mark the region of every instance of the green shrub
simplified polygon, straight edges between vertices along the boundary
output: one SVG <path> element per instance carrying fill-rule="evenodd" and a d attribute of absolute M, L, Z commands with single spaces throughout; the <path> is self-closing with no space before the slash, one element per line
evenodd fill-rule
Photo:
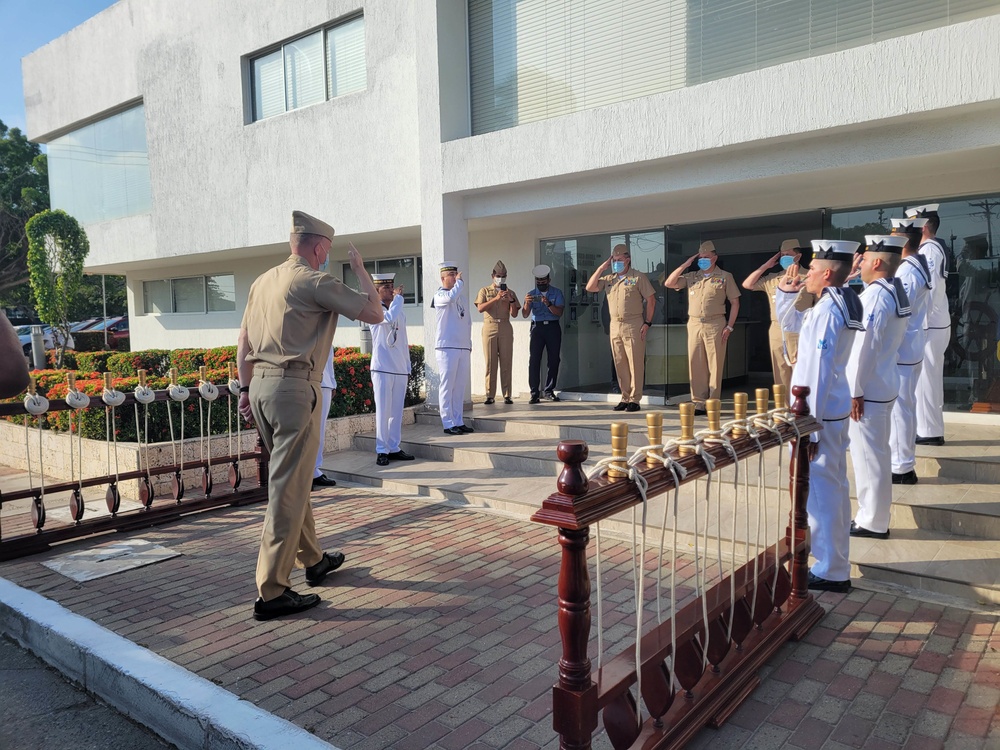
<path fill-rule="evenodd" d="M 421 395 L 425 382 L 425 350 L 423 346 L 417 345 L 411 345 L 409 348 L 411 367 L 411 373 L 408 381 L 406 394 L 404 403 L 407 406 L 415 405 L 424 401 Z"/>
<path fill-rule="evenodd" d="M 77 368 L 76 355 L 76 351 L 68 349 L 64 351 L 63 360 L 63 368 L 69 370 Z M 56 369 L 56 361 L 58 357 L 58 349 L 46 351 L 46 360 L 49 369 Z"/>
<path fill-rule="evenodd" d="M 105 343 L 103 332 L 93 332 L 86 331 L 73 334 L 74 343 L 77 352 L 96 352 L 104 350 Z"/>
<path fill-rule="evenodd" d="M 82 351 L 78 350 L 76 359 L 78 368 L 87 371 L 104 372 L 108 371 L 108 360 L 115 353 L 111 351 Z"/>
<path fill-rule="evenodd" d="M 175 349 L 170 354 L 170 367 L 177 368 L 179 373 L 197 373 L 200 367 L 205 365 L 205 355 L 208 350 L 200 348 L 195 348 L 191 349 Z"/>
<path fill-rule="evenodd" d="M 237 347 L 233 345 L 213 348 L 206 350 L 204 356 L 204 365 L 212 370 L 227 368 L 229 362 L 237 363 Z"/>
<path fill-rule="evenodd" d="M 168 372 L 171 354 L 170 350 L 154 349 L 131 352 L 120 352 L 112 354 L 107 360 L 107 371 L 112 373 L 116 377 L 135 377 L 139 369 L 145 369 L 148 375 L 154 375 L 165 376 Z"/>

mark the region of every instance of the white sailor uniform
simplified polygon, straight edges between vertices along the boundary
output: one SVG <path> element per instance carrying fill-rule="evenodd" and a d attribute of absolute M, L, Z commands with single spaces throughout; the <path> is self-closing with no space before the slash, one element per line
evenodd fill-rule
<path fill-rule="evenodd" d="M 319 430 L 319 443 L 313 477 L 315 479 L 324 476 L 321 466 L 323 461 L 325 446 L 326 420 L 330 412 L 333 393 L 337 386 L 334 367 L 334 356 L 335 348 L 332 344 L 323 373 L 321 384 L 322 410 L 319 414 L 320 423 Z"/>
<path fill-rule="evenodd" d="M 944 354 L 951 339 L 951 325 L 946 288 L 947 270 L 947 258 L 944 247 L 939 239 L 933 238 L 922 243 L 918 251 L 927 261 L 932 283 L 931 297 L 925 325 L 924 360 L 917 387 L 917 434 L 922 437 L 944 437 L 944 389 L 943 384 Z"/>
<path fill-rule="evenodd" d="M 894 279 L 877 279 L 866 286 L 860 297 L 864 311 L 864 331 L 855 335 L 847 370 L 852 397 L 865 399 L 863 415 L 859 421 L 850 420 L 849 441 L 859 507 L 854 521 L 862 528 L 880 533 L 888 531 L 892 498 L 891 459 L 889 441 L 892 409 L 899 392 L 898 352 L 907 328 L 910 312 L 909 303 L 902 283 Z"/>
<path fill-rule="evenodd" d="M 376 408 L 376 453 L 389 454 L 400 451 L 402 417 L 411 366 L 402 294 L 396 294 L 387 308 L 383 305 L 384 317 L 383 323 L 371 325 L 372 349 L 371 372 Z"/>
<path fill-rule="evenodd" d="M 452 289 L 439 288 L 432 299 L 431 305 L 437 312 L 437 333 L 435 347 L 440 379 L 439 392 L 439 407 L 443 428 L 448 429 L 464 425 L 463 417 L 465 389 L 470 377 L 470 359 L 472 346 L 471 329 L 471 319 L 468 300 L 464 293 L 465 282 L 459 278 Z"/>
<path fill-rule="evenodd" d="M 916 408 L 916 390 L 922 367 L 925 343 L 925 327 L 932 286 L 930 271 L 924 256 L 916 254 L 903 259 L 894 277 L 902 283 L 909 301 L 911 314 L 908 320 L 907 329 L 899 350 L 897 367 L 899 375 L 899 394 L 893 407 L 890 440 L 892 470 L 893 474 L 905 474 L 915 469 L 915 440 L 917 433 Z"/>
<path fill-rule="evenodd" d="M 818 453 L 810 468 L 809 495 L 807 505 L 812 554 L 816 561 L 810 570 L 815 576 L 830 581 L 847 581 L 850 577 L 849 557 L 851 510 L 846 461 L 848 423 L 851 410 L 850 388 L 845 373 L 855 333 L 863 329 L 862 320 L 863 308 L 853 289 L 827 287 L 815 305 L 804 312 L 795 309 L 796 295 L 784 294 L 776 297 L 776 308 L 784 330 L 799 333 L 798 354 L 792 377 L 793 385 L 809 386 L 810 392 L 807 401 L 811 414 L 823 424 L 823 432 L 811 434 L 811 440 L 818 443 Z"/>

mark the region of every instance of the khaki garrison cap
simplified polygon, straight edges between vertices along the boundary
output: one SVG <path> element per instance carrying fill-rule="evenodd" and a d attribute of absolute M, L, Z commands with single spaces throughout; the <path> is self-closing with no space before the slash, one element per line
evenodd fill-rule
<path fill-rule="evenodd" d="M 701 243 L 699 249 L 699 253 L 704 252 L 710 252 L 717 255 L 715 247 L 714 242 L 710 241 L 705 241 Z"/>
<path fill-rule="evenodd" d="M 292 221 L 291 234 L 310 234 L 322 236 L 332 241 L 335 234 L 334 228 L 325 222 L 315 218 L 304 212 L 296 210 L 292 212 Z"/>
<path fill-rule="evenodd" d="M 804 248 L 801 248 L 797 239 L 787 239 L 782 242 L 780 247 L 779 252 L 783 253 L 789 251 L 795 252 L 799 251 Z"/>
<path fill-rule="evenodd" d="M 507 276 L 507 269 L 504 263 L 500 260 L 498 260 L 493 269 L 493 275 L 499 277 L 503 277 Z"/>

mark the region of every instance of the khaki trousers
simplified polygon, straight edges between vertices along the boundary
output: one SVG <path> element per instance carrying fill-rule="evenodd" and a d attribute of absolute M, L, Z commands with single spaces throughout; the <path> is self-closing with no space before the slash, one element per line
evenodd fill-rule
<path fill-rule="evenodd" d="M 486 368 L 486 396 L 490 399 L 495 398 L 497 386 L 497 374 L 499 370 L 503 398 L 511 398 L 511 385 L 513 342 L 513 330 L 510 321 L 495 323 L 492 318 L 487 318 L 483 325 L 482 339 Z"/>
<path fill-rule="evenodd" d="M 790 393 L 792 368 L 785 360 L 785 344 L 780 324 L 772 322 L 769 331 L 769 341 L 773 374 L 775 384 L 784 384 L 786 396 L 790 405 L 793 400 Z M 790 350 L 789 357 L 794 354 Z"/>
<path fill-rule="evenodd" d="M 690 318 L 687 325 L 689 369 L 692 401 L 702 406 L 707 399 L 720 399 L 722 378 L 727 346 L 723 341 L 722 336 L 726 323 L 724 315 L 704 322 Z"/>
<path fill-rule="evenodd" d="M 318 447 L 321 397 L 319 384 L 305 379 L 289 377 L 263 377 L 255 372 L 249 393 L 251 406 L 262 440 L 270 452 L 268 496 L 256 572 L 256 579 L 259 595 L 265 602 L 275 598 L 291 587 L 290 574 L 296 562 L 304 568 L 317 563 L 322 559 L 322 551 L 317 538 L 310 500 L 312 476 Z"/>
<path fill-rule="evenodd" d="M 610 331 L 611 348 L 623 402 L 639 403 L 643 394 L 644 376 L 645 341 L 641 339 L 642 321 L 612 321 Z"/>

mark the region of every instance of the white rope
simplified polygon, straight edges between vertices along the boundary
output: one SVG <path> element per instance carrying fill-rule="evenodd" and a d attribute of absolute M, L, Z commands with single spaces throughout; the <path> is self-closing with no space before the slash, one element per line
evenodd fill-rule
<path fill-rule="evenodd" d="M 119 476 L 119 460 L 117 448 L 117 432 L 114 428 L 114 420 L 117 407 L 124 403 L 125 398 L 125 394 L 114 389 L 105 388 L 102 393 L 102 400 L 106 405 L 106 418 L 107 430 L 110 434 L 110 438 L 114 443 L 115 486 L 117 487 Z M 110 455 L 108 461 L 108 471 L 110 474 Z M 110 451 L 110 441 L 107 449 Z"/>
<path fill-rule="evenodd" d="M 792 530 L 789 548 L 790 553 L 794 558 L 795 546 L 794 511 L 794 494 L 797 490 L 799 465 L 796 453 L 803 449 L 801 432 L 797 420 L 796 415 L 787 409 L 784 413 L 775 414 L 775 420 L 791 426 L 795 432 L 796 450 L 791 459 L 793 461 L 792 472 L 791 492 L 789 494 L 789 525 Z M 777 557 L 777 545 L 776 548 L 776 577 L 779 561 Z M 779 505 L 780 503 L 780 491 L 779 493 Z"/>
<path fill-rule="evenodd" d="M 212 404 L 219 396 L 219 390 L 212 382 L 205 380 L 199 381 L 198 391 L 202 398 L 199 402 L 199 427 L 201 435 L 200 445 L 204 445 L 202 452 L 202 459 L 205 460 L 205 455 L 207 452 L 207 458 L 205 470 L 210 480 L 211 474 L 211 414 Z M 202 426 L 201 418 L 202 414 L 202 402 L 206 400 L 208 404 L 207 413 L 207 429 Z"/>
<path fill-rule="evenodd" d="M 758 453 L 758 470 L 757 521 L 755 531 L 755 552 L 753 556 L 754 565 L 753 592 L 751 599 L 751 621 L 754 622 L 759 574 L 760 554 L 761 508 L 763 504 L 764 492 L 764 450 L 759 438 L 759 434 L 753 422 L 747 422 L 747 436 L 754 440 Z M 747 531 L 746 552 L 748 560 L 750 556 L 750 540 L 749 525 L 750 521 L 749 498 L 749 480 L 748 473 L 745 473 L 745 480 L 747 487 L 746 517 Z"/>
<path fill-rule="evenodd" d="M 722 445 L 733 458 L 734 476 L 733 484 L 735 497 L 739 496 L 739 459 L 735 449 L 726 435 L 730 434 L 736 422 L 729 422 L 723 428 L 720 435 L 709 435 L 704 438 L 705 445 Z M 730 609 L 727 627 L 727 639 L 731 639 L 736 600 L 735 595 L 735 562 L 736 540 L 736 516 L 734 499 L 734 508 L 731 541 L 731 557 L 729 570 L 730 588 L 730 601 L 732 605 Z M 717 562 L 719 570 L 719 581 L 724 582 L 724 568 L 722 554 L 722 534 L 721 530 L 722 502 L 722 482 L 719 481 L 717 491 L 717 516 L 719 520 L 719 531 L 717 537 Z"/>
<path fill-rule="evenodd" d="M 173 400 L 179 402 L 180 414 L 180 440 L 182 444 L 181 451 L 180 462 L 178 463 L 176 444 L 174 438 L 172 418 L 170 416 L 169 402 L 167 406 L 168 416 L 168 420 L 170 424 L 171 440 L 173 452 L 173 461 L 175 466 L 179 466 L 177 473 L 178 480 L 182 481 L 180 478 L 183 471 L 183 465 L 184 457 L 183 452 L 184 418 L 184 409 L 183 402 L 190 396 L 189 391 L 186 387 L 179 385 L 171 385 L 168 390 L 169 397 Z"/>

